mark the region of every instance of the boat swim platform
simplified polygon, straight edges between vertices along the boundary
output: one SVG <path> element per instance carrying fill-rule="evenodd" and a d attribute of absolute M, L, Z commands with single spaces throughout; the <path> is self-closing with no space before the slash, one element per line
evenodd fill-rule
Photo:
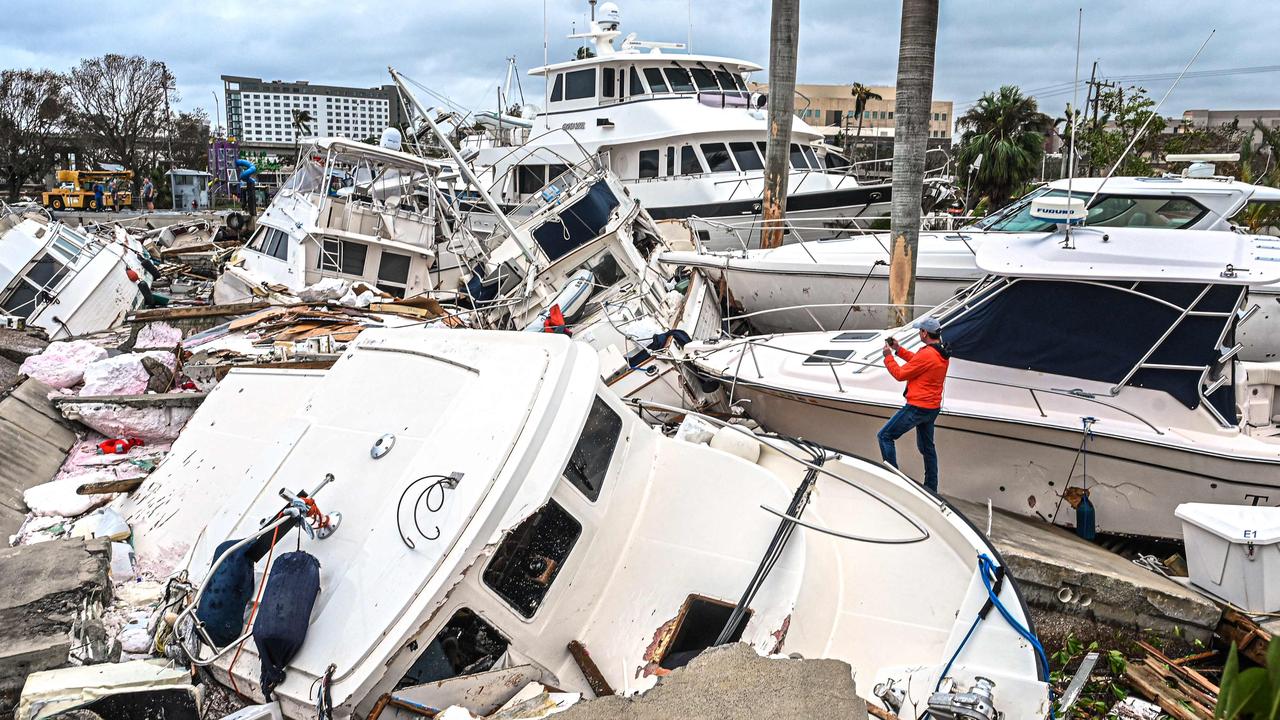
<path fill-rule="evenodd" d="M 1168 638 L 1179 634 L 1187 642 L 1208 641 L 1219 625 L 1224 610 L 1218 603 L 1193 589 L 1137 565 L 1122 556 L 1080 538 L 1069 531 L 1032 518 L 1020 516 L 997 508 L 991 512 L 989 538 L 999 551 L 1012 576 L 1017 580 L 1028 605 L 1034 609 L 1087 619 L 1097 623 L 1134 631 L 1152 630 Z M 976 502 L 947 498 L 974 526 L 986 532 L 988 524 L 988 506 Z"/>

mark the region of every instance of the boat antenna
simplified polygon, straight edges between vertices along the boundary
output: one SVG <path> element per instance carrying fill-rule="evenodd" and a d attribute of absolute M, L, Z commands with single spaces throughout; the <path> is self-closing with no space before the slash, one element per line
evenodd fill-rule
<path fill-rule="evenodd" d="M 517 245 L 531 265 L 536 268 L 538 264 L 536 257 L 528 247 L 509 218 L 497 204 L 484 186 L 477 179 L 468 163 L 460 154 L 448 137 L 438 126 L 413 92 L 408 89 L 402 75 L 389 65 L 388 70 L 399 90 L 424 120 L 445 150 L 457 165 L 460 173 L 466 182 L 473 186 L 483 201 L 489 208 L 501 226 Z"/>
<path fill-rule="evenodd" d="M 692 45 L 692 26 L 693 22 L 692 13 L 692 0 L 687 0 L 687 41 L 686 46 L 688 54 L 693 54 Z"/>
<path fill-rule="evenodd" d="M 547 0 L 543 0 L 543 45 L 544 57 L 543 61 L 544 91 L 544 101 L 543 106 L 544 128 L 549 130 L 549 105 L 550 73 L 545 69 L 548 65 L 548 41 L 547 8 Z"/>
<path fill-rule="evenodd" d="M 1086 208 L 1095 200 L 1105 184 L 1113 175 L 1144 133 L 1152 120 L 1157 116 L 1161 107 L 1202 52 L 1217 31 L 1213 29 L 1170 86 L 1156 105 L 1150 112 L 1146 120 L 1104 178 L 1086 204 Z"/>
<path fill-rule="evenodd" d="M 1077 40 L 1073 86 L 1071 128 L 1071 135 L 1069 141 L 1068 163 L 1067 176 L 1068 181 L 1067 194 L 1067 207 L 1071 208 L 1072 190 L 1072 184 L 1074 176 L 1075 144 L 1079 116 L 1078 103 L 1080 55 L 1082 28 L 1083 9 L 1078 7 Z M 1066 231 L 1067 237 L 1070 237 L 1070 224 L 1068 223 Z"/>

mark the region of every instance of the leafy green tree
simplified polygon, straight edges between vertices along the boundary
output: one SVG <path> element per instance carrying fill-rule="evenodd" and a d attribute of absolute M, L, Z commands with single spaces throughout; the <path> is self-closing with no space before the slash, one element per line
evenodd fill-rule
<path fill-rule="evenodd" d="M 869 100 L 881 100 L 884 98 L 879 94 L 874 92 L 871 88 L 860 83 L 853 83 L 851 90 L 851 94 L 854 99 L 855 107 L 854 111 L 857 118 L 857 129 L 853 142 L 857 142 L 861 137 L 866 105 Z"/>
<path fill-rule="evenodd" d="M 1152 171 L 1151 155 L 1157 151 L 1161 143 L 1160 136 L 1166 125 L 1165 120 L 1154 112 L 1155 103 L 1143 88 L 1131 86 L 1101 90 L 1098 100 L 1099 112 L 1098 119 L 1087 118 L 1078 129 L 1076 152 L 1085 159 L 1088 174 L 1098 173 L 1104 175 L 1120 160 L 1126 148 L 1137 137 L 1132 150 L 1124 156 L 1114 174 L 1118 176 L 1149 176 Z"/>
<path fill-rule="evenodd" d="M 1255 120 L 1252 132 L 1242 133 L 1239 149 L 1240 159 L 1237 174 L 1242 182 L 1280 187 L 1280 128 L 1265 126 L 1260 120 Z M 1274 203 L 1249 203 L 1234 220 L 1254 234 L 1271 233 L 1273 228 L 1280 228 L 1280 208 Z M 1254 142 L 1255 133 L 1259 142 Z"/>
<path fill-rule="evenodd" d="M 48 70 L 5 70 L 0 73 L 0 179 L 4 182 L 10 200 L 17 200 L 20 187 L 30 179 L 38 177 L 52 168 L 56 133 L 62 128 L 67 115 L 69 102 L 63 77 Z"/>
<path fill-rule="evenodd" d="M 1045 136 L 1053 126 L 1053 120 L 1039 110 L 1035 98 L 1023 95 L 1019 87 L 1008 85 L 985 95 L 957 121 L 962 133 L 957 157 L 961 178 L 973 198 L 988 197 L 991 209 L 997 209 L 1013 199 L 1014 193 L 1035 176 L 1039 170 L 1044 151 Z M 980 155 L 982 159 L 975 169 L 975 162 Z"/>
<path fill-rule="evenodd" d="M 1266 667 L 1255 667 L 1240 671 L 1237 646 L 1232 644 L 1223 672 L 1218 698 L 1214 711 L 1215 720 L 1277 720 L 1280 716 L 1280 642 L 1273 638 L 1268 646 Z"/>

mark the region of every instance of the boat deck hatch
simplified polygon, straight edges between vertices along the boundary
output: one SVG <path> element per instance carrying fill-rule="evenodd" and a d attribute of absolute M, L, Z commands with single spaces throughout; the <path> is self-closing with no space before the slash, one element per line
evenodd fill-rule
<path fill-rule="evenodd" d="M 822 349 L 814 352 L 803 361 L 803 365 L 813 365 L 832 364 L 838 361 L 846 360 L 850 358 L 854 351 L 853 349 Z"/>
<path fill-rule="evenodd" d="M 472 610 L 465 608 L 459 608 L 417 659 L 396 686 L 396 690 L 465 675 L 475 674 L 489 670 L 506 651 L 509 643 L 497 630 Z"/>
<path fill-rule="evenodd" d="M 734 611 L 734 604 L 690 594 L 676 619 L 676 626 L 669 643 L 662 653 L 659 666 L 670 671 L 684 666 L 704 650 L 712 646 Z M 749 609 L 741 618 L 729 639 L 730 643 L 739 642 L 752 613 Z"/>
<path fill-rule="evenodd" d="M 499 546 L 483 575 L 483 581 L 517 612 L 528 619 L 535 614 L 555 578 L 581 533 L 582 525 L 559 505 L 552 500 L 536 513 L 526 519 L 512 532 L 507 535 Z"/>
<path fill-rule="evenodd" d="M 863 342 L 877 338 L 882 332 L 873 330 L 871 331 L 855 331 L 843 332 L 834 337 L 832 341 L 841 342 Z"/>

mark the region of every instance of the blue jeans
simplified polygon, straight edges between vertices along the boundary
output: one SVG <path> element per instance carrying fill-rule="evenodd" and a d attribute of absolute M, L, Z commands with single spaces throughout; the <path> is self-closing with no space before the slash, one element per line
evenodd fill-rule
<path fill-rule="evenodd" d="M 938 470 L 937 455 L 934 443 L 934 425 L 940 409 L 926 409 L 907 404 L 897 411 L 880 430 L 877 435 L 882 459 L 897 468 L 895 440 L 914 428 L 916 432 L 917 447 L 923 458 L 925 471 L 924 486 L 934 493 L 938 493 Z"/>

